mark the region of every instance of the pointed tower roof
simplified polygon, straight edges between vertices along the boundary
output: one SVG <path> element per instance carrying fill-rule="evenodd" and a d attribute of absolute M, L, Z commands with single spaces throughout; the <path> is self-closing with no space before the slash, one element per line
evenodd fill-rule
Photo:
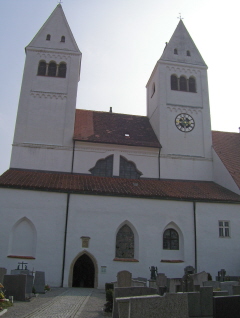
<path fill-rule="evenodd" d="M 51 49 L 65 51 L 71 51 L 81 53 L 74 38 L 62 8 L 61 4 L 58 4 L 52 13 L 32 40 L 26 48 L 32 48 Z M 50 37 L 50 40 L 47 40 L 47 36 Z"/>
<path fill-rule="evenodd" d="M 196 65 L 207 66 L 197 48 L 186 28 L 181 18 L 176 29 L 172 36 L 163 53 L 159 61 L 169 61 L 181 63 L 192 64 Z"/>

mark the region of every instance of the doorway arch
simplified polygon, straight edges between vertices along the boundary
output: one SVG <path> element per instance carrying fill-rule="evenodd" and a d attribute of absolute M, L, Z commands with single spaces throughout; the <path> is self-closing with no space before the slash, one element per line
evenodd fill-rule
<path fill-rule="evenodd" d="M 86 251 L 83 251 L 76 256 L 73 261 L 70 268 L 69 283 L 69 287 L 97 288 L 98 277 L 97 264 L 96 260 L 91 254 Z"/>

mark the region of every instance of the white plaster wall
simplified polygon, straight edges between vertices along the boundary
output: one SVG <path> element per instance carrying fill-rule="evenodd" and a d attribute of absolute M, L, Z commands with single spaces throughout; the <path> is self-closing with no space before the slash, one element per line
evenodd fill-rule
<path fill-rule="evenodd" d="M 224 187 L 238 194 L 240 194 L 240 190 L 238 186 L 236 184 L 229 172 L 224 165 L 219 157 L 216 153 L 214 149 L 213 150 L 213 169 L 214 181 Z"/>
<path fill-rule="evenodd" d="M 85 249 L 95 257 L 97 261 L 99 274 L 99 288 L 104 288 L 105 282 L 110 282 L 116 280 L 117 272 L 124 269 L 131 271 L 134 277 L 137 276 L 150 277 L 149 266 L 153 265 L 158 267 L 159 272 L 164 272 L 170 277 L 175 277 L 182 276 L 184 267 L 188 265 L 194 265 L 194 249 L 193 216 L 193 208 L 192 203 L 182 202 L 172 202 L 156 200 L 92 196 L 80 195 L 71 195 L 70 203 L 67 242 L 68 248 L 66 258 L 66 263 L 64 284 L 67 286 L 70 273 L 70 267 L 75 257 L 84 250 L 81 246 L 81 236 L 90 236 L 89 248 Z M 140 262 L 119 262 L 113 261 L 115 254 L 115 242 L 117 230 L 126 220 L 132 225 L 138 234 L 139 238 L 139 250 L 137 258 Z M 173 220 L 181 230 L 184 236 L 184 242 L 181 246 L 184 250 L 184 263 L 175 264 L 161 263 L 161 259 L 179 259 L 179 251 L 163 251 L 162 246 L 162 237 L 165 227 Z M 100 274 L 101 266 L 107 266 L 107 270 L 106 274 Z"/>
<path fill-rule="evenodd" d="M 227 271 L 227 275 L 236 276 L 240 274 L 240 247 L 239 243 L 240 239 L 240 213 L 239 204 L 225 204 L 197 203 L 196 208 L 197 234 L 197 247 L 198 253 L 197 257 L 198 261 L 198 271 L 205 271 L 210 273 L 214 279 L 220 269 L 224 269 Z M 225 220 L 230 222 L 230 238 L 220 238 L 219 233 L 218 220 Z"/>
<path fill-rule="evenodd" d="M 120 162 L 120 156 L 122 156 L 126 159 L 135 163 L 137 169 L 143 173 L 141 177 L 154 178 L 158 178 L 158 160 L 159 150 L 155 148 L 122 146 L 116 145 L 110 145 L 102 144 L 102 145 L 91 143 L 86 143 L 76 142 L 75 152 L 74 157 L 74 172 L 81 173 L 90 174 L 89 169 L 93 168 L 96 164 L 99 159 L 104 159 L 110 155 L 114 155 L 113 170 L 113 176 L 119 176 Z"/>
<path fill-rule="evenodd" d="M 0 231 L 1 235 L 0 244 L 1 245 L 0 262 L 1 266 L 7 268 L 8 272 L 12 269 L 16 269 L 19 262 L 23 261 L 22 259 L 12 258 L 6 258 L 9 253 L 9 242 L 12 229 L 16 222 L 20 219 L 24 217 L 28 218 L 34 225 L 36 229 L 37 235 L 36 256 L 36 260 L 23 260 L 28 263 L 28 268 L 41 271 L 45 271 L 46 283 L 52 286 L 60 286 L 61 282 L 61 278 L 63 254 L 63 248 L 65 224 L 66 204 L 66 194 L 31 191 L 24 190 L 0 189 L 0 200 L 1 204 L 0 209 L 1 214 Z"/>
<path fill-rule="evenodd" d="M 13 168 L 31 169 L 40 170 L 53 171 L 70 172 L 72 164 L 72 148 L 62 147 L 57 147 L 53 146 L 46 147 L 45 145 L 41 145 L 23 144 L 25 145 L 13 146 L 12 149 L 12 153 L 10 167 Z"/>
<path fill-rule="evenodd" d="M 211 181 L 213 180 L 212 169 L 212 161 L 210 160 L 200 158 L 175 156 L 177 157 L 171 156 L 165 156 L 161 155 L 160 164 L 160 174 L 161 178 L 165 179 L 167 178 L 171 179 L 194 180 Z"/>

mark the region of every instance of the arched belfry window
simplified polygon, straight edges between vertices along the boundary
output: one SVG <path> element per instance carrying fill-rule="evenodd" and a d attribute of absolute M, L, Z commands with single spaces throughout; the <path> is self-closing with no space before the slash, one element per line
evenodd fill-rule
<path fill-rule="evenodd" d="M 40 61 L 38 67 L 38 71 L 37 75 L 41 76 L 45 76 L 46 75 L 46 71 L 47 65 L 45 61 Z"/>
<path fill-rule="evenodd" d="M 163 236 L 163 249 L 168 250 L 179 250 L 179 236 L 177 231 L 171 228 L 170 228 L 166 230 L 165 229 Z"/>
<path fill-rule="evenodd" d="M 56 76 L 57 66 L 58 65 L 54 62 L 50 62 L 48 66 L 48 76 Z"/>
<path fill-rule="evenodd" d="M 174 50 L 174 54 L 177 55 L 178 55 L 178 51 L 176 47 Z"/>
<path fill-rule="evenodd" d="M 187 91 L 187 81 L 186 77 L 182 76 L 181 75 L 179 83 L 180 85 L 179 84 L 180 88 L 180 91 Z"/>
<path fill-rule="evenodd" d="M 49 34 L 47 34 L 46 39 L 48 41 L 50 41 L 51 37 L 51 35 Z"/>
<path fill-rule="evenodd" d="M 189 92 L 196 92 L 196 82 L 194 77 L 190 77 L 189 80 Z"/>
<path fill-rule="evenodd" d="M 134 234 L 131 228 L 126 224 L 124 224 L 119 230 L 116 237 L 116 258 L 134 258 Z"/>
<path fill-rule="evenodd" d="M 113 155 L 111 155 L 103 159 L 98 160 L 95 166 L 89 170 L 93 176 L 98 176 L 112 177 L 113 171 Z"/>
<path fill-rule="evenodd" d="M 65 36 L 62 36 L 61 38 L 61 42 L 65 42 Z"/>
<path fill-rule="evenodd" d="M 66 77 L 66 73 L 67 69 L 66 63 L 60 63 L 58 67 L 58 77 L 64 78 Z"/>
<path fill-rule="evenodd" d="M 188 55 L 186 56 L 191 56 L 190 51 L 188 49 L 186 53 Z"/>
<path fill-rule="evenodd" d="M 174 90 L 178 90 L 178 79 L 176 75 L 171 75 L 171 89 Z"/>
<path fill-rule="evenodd" d="M 125 157 L 120 156 L 120 169 L 119 176 L 123 178 L 138 179 L 139 179 L 142 174 L 136 167 L 135 163 L 131 162 L 124 158 Z"/>

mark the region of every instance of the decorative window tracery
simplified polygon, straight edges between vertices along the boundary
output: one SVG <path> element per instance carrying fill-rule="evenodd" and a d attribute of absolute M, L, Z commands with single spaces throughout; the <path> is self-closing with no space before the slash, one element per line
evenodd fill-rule
<path fill-rule="evenodd" d="M 111 155 L 103 159 L 98 160 L 95 166 L 89 170 L 93 176 L 98 176 L 112 177 L 113 171 L 113 155 Z"/>
<path fill-rule="evenodd" d="M 163 236 L 163 249 L 168 250 L 179 250 L 179 236 L 177 231 L 171 228 L 166 230 L 165 229 Z"/>
<path fill-rule="evenodd" d="M 123 178 L 138 179 L 139 179 L 142 174 L 136 167 L 135 163 L 132 162 L 125 159 L 124 157 L 120 156 L 120 171 L 119 176 Z"/>
<path fill-rule="evenodd" d="M 119 229 L 119 230 L 116 237 L 116 258 L 134 258 L 134 234 L 131 228 L 126 224 Z"/>

